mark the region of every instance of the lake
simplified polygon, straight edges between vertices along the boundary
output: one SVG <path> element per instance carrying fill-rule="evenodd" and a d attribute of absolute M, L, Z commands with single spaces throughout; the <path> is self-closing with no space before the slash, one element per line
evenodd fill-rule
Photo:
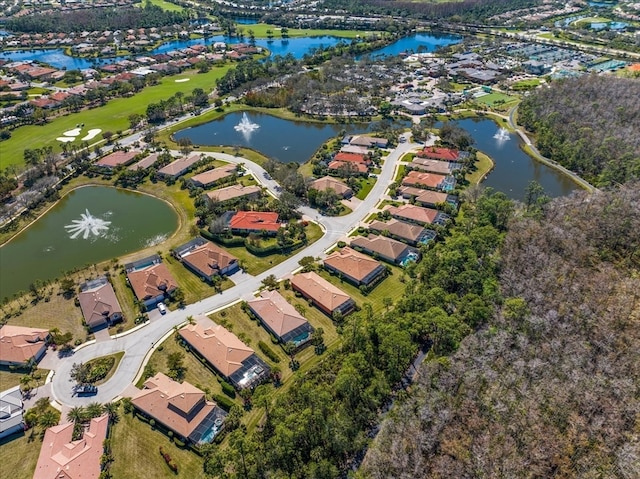
<path fill-rule="evenodd" d="M 174 134 L 174 139 L 189 138 L 195 145 L 211 145 L 238 146 L 247 147 L 258 151 L 269 157 L 285 163 L 293 162 L 302 163 L 308 161 L 320 146 L 329 139 L 336 136 L 342 131 L 349 133 L 362 133 L 370 130 L 372 126 L 368 124 L 334 124 L 286 120 L 271 115 L 255 112 L 235 112 L 224 115 L 220 118 L 198 126 L 182 130 Z"/>
<path fill-rule="evenodd" d="M 62 199 L 41 218 L 11 241 L 0 248 L 0 299 L 22 290 L 28 290 L 30 284 L 36 279 L 47 280 L 59 277 L 66 271 L 118 257 L 162 242 L 178 228 L 178 218 L 173 208 L 163 201 L 147 195 L 113 188 L 92 186 L 76 189 Z"/>
<path fill-rule="evenodd" d="M 60 69 L 85 69 L 116 62 L 128 57 L 92 59 L 67 56 L 63 49 L 37 49 L 28 51 L 21 50 L 15 51 L 0 52 L 0 58 L 12 61 L 24 61 L 28 60 L 42 62 Z M 329 36 L 299 37 L 286 39 L 276 38 L 272 40 L 264 39 L 256 39 L 256 45 L 268 49 L 272 55 L 279 55 L 284 56 L 291 53 L 297 60 L 313 49 L 331 47 L 342 41 L 348 42 L 352 40 Z M 388 46 L 373 52 L 372 55 L 394 55 L 407 51 L 433 51 L 438 47 L 460 42 L 460 38 L 451 35 L 429 34 L 417 34 L 401 39 Z M 166 42 L 152 51 L 142 54 L 146 56 L 187 48 L 194 45 L 201 44 L 209 45 L 218 42 L 234 43 L 249 42 L 248 38 L 240 39 L 236 37 L 227 37 L 219 35 L 202 38 Z M 279 31 L 273 32 L 278 37 Z"/>
<path fill-rule="evenodd" d="M 520 148 L 521 140 L 519 136 L 500 129 L 492 119 L 465 119 L 452 122 L 467 130 L 475 141 L 474 147 L 490 156 L 495 161 L 495 167 L 482 184 L 504 193 L 512 199 L 523 200 L 525 195 L 525 191 L 529 183 L 534 180 L 542 185 L 547 195 L 554 197 L 566 195 L 579 188 L 576 184 L 565 175 L 550 167 L 533 159 Z"/>

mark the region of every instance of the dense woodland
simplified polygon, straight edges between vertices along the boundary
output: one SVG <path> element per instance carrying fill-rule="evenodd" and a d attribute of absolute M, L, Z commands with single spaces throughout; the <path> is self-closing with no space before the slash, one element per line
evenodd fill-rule
<path fill-rule="evenodd" d="M 168 11 L 151 4 L 146 4 L 144 8 L 129 7 L 84 9 L 69 11 L 58 11 L 11 18 L 5 24 L 6 29 L 13 32 L 36 33 L 43 33 L 58 32 L 67 33 L 87 31 L 122 30 L 168 26 L 182 23 L 189 20 L 188 14 L 183 12 Z"/>
<path fill-rule="evenodd" d="M 325 0 L 321 3 L 326 9 L 342 11 L 346 10 L 352 13 L 366 15 L 372 14 L 381 15 L 397 15 L 432 20 L 447 19 L 451 21 L 465 21 L 476 22 L 508 11 L 540 5 L 541 1 L 537 0 L 466 0 L 451 2 L 429 1 L 387 0 Z"/>
<path fill-rule="evenodd" d="M 592 195 L 581 193 L 549 203 L 538 218 L 524 217 L 511 221 L 501 252 L 500 293 L 506 298 L 498 314 L 492 315 L 488 325 L 464 340 L 458 352 L 450 358 L 425 362 L 419 372 L 419 380 L 408 399 L 393 411 L 366 458 L 360 477 L 379 479 L 424 477 L 437 478 L 507 477 L 512 478 L 640 478 L 640 347 L 640 279 L 637 273 L 640 262 L 640 192 L 637 183 Z"/>
<path fill-rule="evenodd" d="M 512 204 L 503 194 L 489 192 L 467 203 L 464 217 L 443 242 L 437 244 L 420 264 L 409 268 L 406 280 L 407 292 L 401 303 L 378 314 L 365 304 L 360 311 L 345 318 L 335 317 L 342 339 L 339 349 L 326 353 L 320 364 L 299 378 L 272 403 L 259 387 L 253 395 L 252 406 L 264 409 L 266 418 L 259 428 L 248 434 L 241 428 L 230 433 L 229 447 L 222 450 L 213 445 L 205 451 L 205 472 L 212 477 L 239 478 L 285 478 L 334 479 L 347 470 L 369 441 L 368 437 L 377 423 L 380 409 L 388 403 L 392 391 L 396 389 L 419 348 L 430 345 L 437 355 L 453 352 L 463 337 L 490 317 L 499 299 L 496 250 L 501 243 L 506 222 L 512 211 Z"/>
<path fill-rule="evenodd" d="M 524 99 L 519 108 L 518 121 L 537 136 L 536 145 L 542 154 L 553 159 L 597 185 L 602 186 L 622 183 L 626 181 L 640 178 L 640 84 L 637 80 L 598 75 L 586 75 L 579 78 L 553 82 L 549 88 L 539 89 Z"/>

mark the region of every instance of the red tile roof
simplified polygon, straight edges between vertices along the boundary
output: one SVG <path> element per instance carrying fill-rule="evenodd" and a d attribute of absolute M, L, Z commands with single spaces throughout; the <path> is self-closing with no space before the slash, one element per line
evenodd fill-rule
<path fill-rule="evenodd" d="M 407 204 L 399 207 L 390 207 L 388 210 L 392 216 L 406 219 L 424 224 L 431 224 L 436 218 L 438 214 L 438 211 L 433 209 Z"/>
<path fill-rule="evenodd" d="M 364 281 L 366 277 L 378 269 L 382 265 L 379 262 L 349 247 L 345 247 L 340 250 L 333 252 L 324 260 L 324 264 L 360 282 Z"/>
<path fill-rule="evenodd" d="M 333 170 L 338 170 L 343 169 L 346 171 L 352 171 L 360 173 L 367 173 L 368 169 L 367 165 L 363 163 L 348 162 L 338 161 L 333 161 L 328 164 L 328 169 Z"/>
<path fill-rule="evenodd" d="M 283 225 L 278 221 L 279 215 L 275 212 L 240 211 L 238 211 L 231 219 L 229 225 L 232 230 L 266 231 L 275 232 Z"/>
<path fill-rule="evenodd" d="M 339 308 L 347 302 L 353 302 L 352 298 L 344 292 L 314 272 L 302 273 L 293 276 L 291 280 L 291 284 L 293 288 L 299 291 L 306 297 L 310 298 L 324 310 L 331 313 Z"/>
<path fill-rule="evenodd" d="M 454 149 L 445 148 L 439 147 L 426 147 L 417 155 L 438 160 L 451 161 L 457 161 L 459 155 L 459 151 Z"/>
<path fill-rule="evenodd" d="M 402 181 L 402 185 L 408 186 L 413 185 L 423 186 L 429 188 L 436 188 L 445 180 L 446 176 L 432 173 L 428 173 L 416 171 L 410 171 L 407 175 Z"/>
<path fill-rule="evenodd" d="M 364 155 L 353 153 L 339 152 L 334 156 L 333 160 L 336 161 L 352 162 L 369 164 L 370 160 L 366 159 Z"/>
<path fill-rule="evenodd" d="M 207 242 L 187 252 L 181 256 L 182 261 L 190 265 L 205 275 L 210 276 L 219 273 L 233 263 L 237 262 L 237 258 L 232 255 L 225 250 L 210 242 Z"/>
<path fill-rule="evenodd" d="M 136 150 L 127 151 L 119 150 L 114 152 L 99 160 L 95 165 L 111 168 L 121 165 L 126 165 L 132 162 L 137 154 L 141 153 Z"/>
<path fill-rule="evenodd" d="M 130 272 L 128 274 L 130 284 L 137 298 L 141 301 L 145 299 L 156 297 L 166 292 L 170 292 L 177 288 L 177 284 L 165 264 L 159 263 L 144 269 Z"/>
<path fill-rule="evenodd" d="M 4 362 L 19 363 L 26 363 L 32 358 L 37 355 L 45 345 L 46 341 L 49 336 L 49 330 L 43 329 L 15 326 L 6 324 L 0 328 L 0 361 Z"/>

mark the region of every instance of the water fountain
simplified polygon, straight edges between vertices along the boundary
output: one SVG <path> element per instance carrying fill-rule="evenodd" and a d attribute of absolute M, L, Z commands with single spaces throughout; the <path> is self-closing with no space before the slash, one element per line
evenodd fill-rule
<path fill-rule="evenodd" d="M 258 124 L 251 122 L 246 113 L 244 112 L 240 122 L 234 127 L 235 131 L 240 132 L 245 138 L 248 141 L 252 133 L 261 127 Z"/>
<path fill-rule="evenodd" d="M 498 132 L 493 136 L 500 144 L 510 139 L 510 135 L 508 131 L 504 128 L 500 128 Z"/>
<path fill-rule="evenodd" d="M 81 218 L 77 220 L 72 220 L 71 224 L 67 225 L 64 227 L 70 235 L 70 239 L 75 239 L 82 235 L 82 238 L 86 240 L 91 235 L 98 237 L 109 229 L 110 221 L 106 221 L 91 215 L 87 208 L 84 213 L 81 214 Z"/>

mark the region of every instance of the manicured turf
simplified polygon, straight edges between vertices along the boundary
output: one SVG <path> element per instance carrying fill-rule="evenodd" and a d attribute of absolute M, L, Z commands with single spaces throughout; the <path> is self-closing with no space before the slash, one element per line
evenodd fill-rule
<path fill-rule="evenodd" d="M 12 371 L 5 367 L 1 367 L 0 370 L 0 390 L 4 391 L 5 390 L 20 385 L 20 379 L 28 374 L 23 370 Z M 32 375 L 33 379 L 31 385 L 33 388 L 44 385 L 49 370 L 43 369 L 38 369 Z"/>
<path fill-rule="evenodd" d="M 12 131 L 11 139 L 0 142 L 0 169 L 4 169 L 10 165 L 24 165 L 23 150 L 29 148 L 41 148 L 47 146 L 53 146 L 55 151 L 61 151 L 60 143 L 56 139 L 64 132 L 74 128 L 79 124 L 84 124 L 83 133 L 92 128 L 99 128 L 103 131 L 110 131 L 114 132 L 127 130 L 129 126 L 128 116 L 135 113 L 145 114 L 148 104 L 167 99 L 179 91 L 188 96 L 195 88 L 201 88 L 208 92 L 212 91 L 215 87 L 215 80 L 223 76 L 232 65 L 228 64 L 214 68 L 209 72 L 201 74 L 194 70 L 187 71 L 175 76 L 164 77 L 158 85 L 148 87 L 131 98 L 119 98 L 110 101 L 104 106 L 56 118 L 44 125 L 34 125 L 24 126 Z M 176 83 L 175 80 L 181 78 L 189 78 L 189 81 Z M 95 140 L 101 139 L 100 134 Z"/>
<path fill-rule="evenodd" d="M 360 188 L 355 196 L 360 200 L 364 200 L 367 196 L 373 187 L 375 183 L 375 178 L 367 178 L 360 181 Z"/>
<path fill-rule="evenodd" d="M 292 28 L 288 30 L 288 36 L 292 38 L 297 37 L 328 36 L 332 36 L 350 39 L 360 37 L 365 37 L 374 32 L 359 31 L 357 30 L 342 30 L 320 29 L 298 29 Z M 249 38 L 249 31 L 252 30 L 256 38 L 268 38 L 267 30 L 271 30 L 274 39 L 278 39 L 282 38 L 281 30 L 279 26 L 268 24 L 260 23 L 249 25 L 238 25 L 242 30 L 245 36 Z"/>
<path fill-rule="evenodd" d="M 170 11 L 182 11 L 185 9 L 180 6 L 170 2 L 163 0 L 144 0 L 140 3 L 134 5 L 140 7 L 144 6 L 148 1 L 152 4 L 160 7 L 165 10 Z"/>
<path fill-rule="evenodd" d="M 33 477 L 37 462 L 42 442 L 37 436 L 31 440 L 29 439 L 30 431 L 19 435 L 13 435 L 8 438 L 0 439 L 0 476 L 4 478 L 26 479 Z"/>
<path fill-rule="evenodd" d="M 190 304 L 199 301 L 216 293 L 214 287 L 195 274 L 174 257 L 168 254 L 164 256 L 164 261 L 180 288 L 185 294 L 185 303 Z M 220 284 L 221 289 L 224 290 L 233 286 L 232 282 L 225 278 Z"/>
<path fill-rule="evenodd" d="M 612 21 L 611 19 L 603 17 L 598 16 L 596 17 L 590 17 L 581 19 L 573 23 L 576 26 L 582 27 L 586 26 L 590 26 L 591 23 L 607 23 Z"/>
<path fill-rule="evenodd" d="M 499 103 L 505 105 L 519 100 L 515 97 L 511 96 L 500 93 L 494 92 L 474 99 L 478 102 L 484 103 L 490 106 L 496 105 L 496 102 L 500 102 L 501 100 L 505 103 Z"/>
<path fill-rule="evenodd" d="M 515 90 L 525 90 L 534 88 L 540 85 L 541 81 L 541 80 L 537 78 L 533 78 L 531 79 L 521 80 L 516 82 L 511 85 L 511 88 Z"/>
<path fill-rule="evenodd" d="M 493 160 L 488 156 L 481 152 L 477 152 L 477 160 L 475 164 L 476 170 L 466 175 L 466 179 L 468 180 L 470 184 L 475 184 L 479 183 L 483 180 L 485 175 L 491 170 L 494 164 Z"/>

